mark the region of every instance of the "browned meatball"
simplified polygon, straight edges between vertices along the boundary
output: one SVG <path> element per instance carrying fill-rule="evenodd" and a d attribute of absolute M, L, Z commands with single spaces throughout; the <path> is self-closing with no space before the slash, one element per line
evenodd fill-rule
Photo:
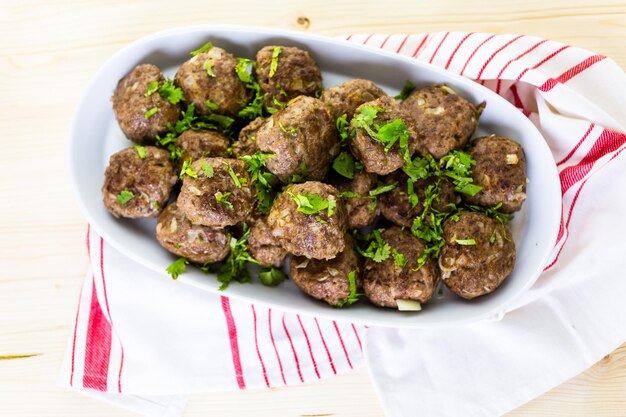
<path fill-rule="evenodd" d="M 178 198 L 178 206 L 193 223 L 214 227 L 222 227 L 234 225 L 246 219 L 252 210 L 255 200 L 255 192 L 250 183 L 250 178 L 244 162 L 239 160 L 223 158 L 201 158 L 191 163 L 191 169 L 196 172 L 197 178 L 188 175 L 184 177 L 181 191 Z M 207 177 L 207 170 L 211 175 Z"/>
<path fill-rule="evenodd" d="M 501 202 L 502 204 L 500 210 L 506 213 L 510 213 L 520 210 L 526 198 L 526 163 L 524 151 L 518 143 L 510 139 L 498 136 L 493 135 L 486 137 L 478 138 L 472 142 L 468 151 L 475 160 L 476 164 L 472 171 L 472 176 L 475 184 L 483 187 L 474 197 L 464 196 L 465 200 L 471 203 L 486 206 L 494 206 Z"/>
<path fill-rule="evenodd" d="M 280 267 L 282 264 L 287 254 L 278 241 L 272 234 L 267 222 L 267 217 L 259 217 L 253 220 L 248 240 L 248 245 L 250 253 L 254 259 L 258 261 L 261 265 L 266 266 Z"/>
<path fill-rule="evenodd" d="M 328 107 L 332 117 L 336 119 L 346 114 L 349 121 L 352 117 L 357 107 L 363 104 L 374 100 L 387 94 L 371 81 L 363 79 L 354 79 L 345 82 L 338 86 L 332 87 L 324 91 L 320 98 Z"/>
<path fill-rule="evenodd" d="M 153 144 L 157 135 L 168 133 L 167 123 L 173 124 L 180 118 L 180 107 L 167 101 L 157 92 L 147 96 L 148 84 L 152 82 L 164 83 L 165 79 L 158 67 L 151 64 L 140 64 L 119 81 L 111 99 L 114 114 L 122 131 L 128 139 L 140 144 Z"/>
<path fill-rule="evenodd" d="M 319 100 L 311 97 L 301 96 L 290 102 L 285 109 L 274 114 L 256 131 L 256 141 L 259 149 L 263 152 L 276 154 L 275 158 L 268 159 L 266 163 L 268 170 L 275 174 L 281 181 L 286 183 L 292 180 L 295 175 L 314 180 L 322 180 L 326 174 L 333 158 L 338 154 L 339 146 L 337 139 L 335 125 L 323 103 Z"/>
<path fill-rule="evenodd" d="M 299 184 L 292 184 L 286 187 L 282 193 L 277 196 L 268 215 L 268 224 L 273 235 L 287 251 L 295 255 L 318 259 L 331 259 L 344 250 L 347 221 L 347 215 L 344 202 L 338 197 L 339 193 L 337 189 L 327 184 L 312 181 Z M 298 210 L 298 206 L 294 199 L 299 197 L 323 199 L 335 206 L 333 210 L 324 209 L 313 214 L 306 214 Z"/>
<path fill-rule="evenodd" d="M 453 209 L 449 204 L 457 204 L 461 200 L 455 192 L 453 184 L 444 178 L 439 179 L 432 177 L 416 181 L 413 185 L 413 191 L 417 199 L 417 203 L 414 207 L 409 199 L 408 177 L 401 171 L 397 171 L 386 178 L 385 183 L 389 184 L 393 183 L 397 183 L 396 187 L 392 190 L 381 195 L 379 199 L 381 214 L 388 220 L 399 226 L 408 227 L 412 225 L 414 218 L 421 215 L 424 209 L 424 203 L 428 188 L 430 187 L 428 195 L 434 194 L 439 196 L 432 201 L 432 208 L 439 212 L 447 212 Z M 425 221 L 429 221 L 428 211 Z"/>
<path fill-rule="evenodd" d="M 465 212 L 460 215 L 458 221 L 448 220 L 444 225 L 444 234 L 445 244 L 441 251 L 439 260 L 443 281 L 448 288 L 458 295 L 466 299 L 471 299 L 494 291 L 513 270 L 516 257 L 515 245 L 512 239 L 511 231 L 508 226 L 503 227 L 499 221 L 488 217 L 481 213 Z"/>
<path fill-rule="evenodd" d="M 364 228 L 372 224 L 379 212 L 376 198 L 369 196 L 369 191 L 376 187 L 378 175 L 361 171 L 356 171 L 352 180 L 343 179 L 337 183 L 336 187 L 343 193 L 356 193 L 363 197 L 347 196 L 342 198 L 345 202 L 348 215 L 348 227 L 358 229 Z"/>
<path fill-rule="evenodd" d="M 250 101 L 250 94 L 244 83 L 240 80 L 235 70 L 237 63 L 236 57 L 221 48 L 215 46 L 210 49 L 193 57 L 181 65 L 176 74 L 174 81 L 183 91 L 187 101 L 194 104 L 197 114 L 219 113 L 234 116 Z M 216 109 L 207 106 L 207 100 L 216 105 Z"/>
<path fill-rule="evenodd" d="M 351 128 L 356 130 L 356 134 L 350 137 L 349 146 L 353 154 L 363 165 L 367 172 L 375 173 L 381 175 L 386 175 L 402 167 L 404 163 L 403 155 L 400 149 L 400 143 L 399 139 L 388 151 L 385 151 L 385 145 L 371 137 L 365 129 L 358 126 L 358 122 L 356 117 L 351 120 Z M 384 109 L 379 112 L 374 120 L 374 125 L 380 126 L 398 119 L 402 120 L 409 130 L 408 147 L 410 156 L 415 152 L 417 144 L 417 138 L 414 133 L 410 131 L 410 123 L 407 122 L 408 118 L 395 99 L 387 96 L 383 96 L 373 101 L 364 104 L 359 107 L 355 113 L 355 117 L 366 106 Z"/>
<path fill-rule="evenodd" d="M 301 95 L 312 96 L 323 87 L 321 72 L 316 63 L 311 57 L 307 51 L 294 47 L 272 45 L 263 48 L 256 53 L 256 77 L 262 89 L 266 94 L 265 103 L 271 107 L 275 107 L 273 102 L 274 98 L 283 103 L 287 102 L 291 99 Z M 275 50 L 278 54 L 277 58 L 272 58 Z M 272 66 L 273 60 L 275 64 Z"/>
<path fill-rule="evenodd" d="M 397 300 L 410 300 L 424 303 L 432 297 L 437 286 L 439 278 L 436 262 L 430 259 L 418 269 L 417 259 L 424 253 L 425 247 L 423 243 L 412 235 L 398 227 L 392 227 L 382 232 L 382 239 L 390 245 L 391 249 L 403 255 L 407 261 L 403 267 L 392 256 L 379 263 L 370 258 L 366 259 L 364 267 L 363 283 L 365 295 L 376 305 L 384 307 L 398 308 Z"/>
<path fill-rule="evenodd" d="M 228 157 L 229 138 L 217 132 L 208 130 L 187 130 L 177 138 L 176 145 L 184 150 L 183 154 L 179 159 L 180 164 L 189 159 L 194 160 L 204 157 Z"/>
<path fill-rule="evenodd" d="M 238 140 L 233 143 L 233 153 L 237 158 L 245 155 L 251 155 L 259 150 L 256 141 L 256 134 L 260 127 L 265 123 L 265 119 L 258 117 L 241 129 L 241 130 L 238 136 Z"/>
<path fill-rule="evenodd" d="M 177 180 L 176 173 L 168 152 L 154 147 L 148 146 L 142 149 L 142 156 L 145 151 L 145 157 L 141 158 L 139 151 L 134 148 L 128 148 L 114 154 L 110 157 L 109 164 L 105 172 L 105 180 L 102 189 L 104 204 L 108 211 L 116 217 L 138 218 L 147 217 L 156 217 L 169 198 L 171 191 Z"/>
<path fill-rule="evenodd" d="M 354 248 L 354 240 L 350 235 L 346 235 L 346 246 L 344 250 L 332 259 L 328 260 L 309 259 L 305 257 L 292 257 L 290 264 L 290 274 L 293 281 L 302 291 L 316 299 L 322 300 L 333 306 L 347 299 L 350 294 L 350 288 L 349 273 L 354 272 L 357 289 L 361 287 L 361 272 L 359 256 Z"/>
<path fill-rule="evenodd" d="M 459 149 L 467 144 L 477 125 L 480 113 L 484 107 L 484 103 L 477 107 L 446 86 L 435 85 L 415 91 L 401 104 L 413 121 L 413 126 L 416 132 L 422 137 L 418 145 L 418 151 L 424 156 L 429 154 L 438 159 L 454 149 Z"/>
<path fill-rule="evenodd" d="M 217 262 L 225 258 L 230 250 L 230 235 L 226 230 L 194 224 L 178 209 L 176 201 L 166 207 L 157 218 L 156 237 L 160 244 L 171 253 L 184 257 L 193 262 L 201 264 Z"/>

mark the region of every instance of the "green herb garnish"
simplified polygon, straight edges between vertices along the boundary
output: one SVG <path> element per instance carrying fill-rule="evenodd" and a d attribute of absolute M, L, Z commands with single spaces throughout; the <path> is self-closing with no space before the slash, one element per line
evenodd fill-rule
<path fill-rule="evenodd" d="M 399 252 L 394 248 L 393 248 L 391 252 L 394 259 L 394 263 L 398 268 L 402 268 L 406 265 L 408 261 L 405 255 Z"/>
<path fill-rule="evenodd" d="M 353 179 L 356 167 L 354 158 L 351 153 L 346 151 L 342 151 L 334 160 L 332 166 L 335 171 L 346 178 Z"/>
<path fill-rule="evenodd" d="M 309 215 L 315 214 L 324 210 L 327 210 L 327 216 L 330 217 L 334 214 L 336 207 L 336 198 L 332 195 L 328 195 L 328 200 L 317 194 L 294 194 L 288 191 L 288 194 L 297 205 L 297 211 Z"/>
<path fill-rule="evenodd" d="M 209 99 L 207 99 L 205 103 L 205 105 L 207 108 L 208 109 L 214 111 L 219 109 L 219 106 L 215 103 L 213 102 Z"/>
<path fill-rule="evenodd" d="M 116 198 L 122 205 L 126 205 L 128 202 L 134 198 L 134 194 L 130 191 L 125 189 L 120 192 L 116 197 Z"/>
<path fill-rule="evenodd" d="M 203 66 L 208 76 L 213 78 L 217 76 L 215 74 L 213 71 L 211 62 L 208 60 L 204 62 Z"/>
<path fill-rule="evenodd" d="M 231 192 L 227 192 L 223 193 L 219 191 L 215 194 L 215 196 L 217 203 L 224 205 L 230 208 L 233 208 L 233 204 L 229 201 L 228 202 L 228 197 L 233 193 Z"/>
<path fill-rule="evenodd" d="M 279 269 L 271 267 L 259 273 L 260 280 L 264 285 L 269 286 L 276 286 L 283 282 L 286 278 L 285 273 Z"/>
<path fill-rule="evenodd" d="M 347 114 L 343 114 L 343 115 L 337 118 L 336 121 L 336 127 L 339 133 L 341 139 L 340 142 L 341 143 L 345 142 L 348 139 L 349 135 L 349 123 L 347 120 Z"/>
<path fill-rule="evenodd" d="M 205 177 L 209 178 L 213 177 L 214 173 L 214 171 L 213 167 L 203 160 L 201 163 L 201 168 L 205 176 Z"/>
<path fill-rule="evenodd" d="M 358 252 L 363 256 L 371 259 L 375 262 L 379 263 L 384 261 L 390 257 L 391 253 L 391 248 L 389 244 L 382 239 L 381 232 L 385 229 L 377 229 L 366 235 L 365 236 L 365 240 L 370 242 L 366 250 L 361 250 L 357 247 Z"/>
<path fill-rule="evenodd" d="M 183 258 L 179 258 L 166 268 L 166 272 L 170 274 L 172 279 L 176 280 L 179 276 L 181 274 L 185 272 L 186 271 L 186 267 L 189 263 L 187 259 Z"/>
<path fill-rule="evenodd" d="M 237 188 L 242 188 L 242 184 L 241 180 L 237 175 L 230 164 L 224 161 L 223 163 L 226 167 L 229 174 L 234 183 Z"/>
<path fill-rule="evenodd" d="M 369 191 L 369 195 L 372 196 L 376 196 L 390 191 L 396 188 L 397 184 L 397 182 L 396 182 L 386 185 L 382 185 L 375 188 Z"/>
<path fill-rule="evenodd" d="M 154 108 L 148 109 L 145 113 L 145 119 L 149 119 L 158 112 L 161 110 L 157 107 L 152 107 Z"/>
<path fill-rule="evenodd" d="M 404 86 L 399 94 L 395 96 L 396 99 L 404 101 L 411 94 L 415 88 L 415 85 L 409 80 L 407 80 Z"/>
<path fill-rule="evenodd" d="M 455 239 L 455 242 L 460 245 L 469 246 L 476 245 L 476 241 L 473 239 Z"/>
<path fill-rule="evenodd" d="M 137 145 L 134 147 L 140 159 L 145 159 L 147 155 L 145 148 L 145 147 L 138 145 Z"/>
<path fill-rule="evenodd" d="M 348 307 L 358 301 L 360 296 L 364 294 L 357 293 L 356 276 L 356 271 L 352 271 L 348 274 L 350 293 L 345 299 L 339 300 L 335 306 L 339 308 Z"/>
<path fill-rule="evenodd" d="M 269 78 L 272 78 L 275 74 L 277 70 L 278 64 L 279 56 L 281 52 L 281 48 L 279 47 L 274 47 L 272 51 L 272 56 L 270 65 Z"/>
<path fill-rule="evenodd" d="M 209 50 L 213 47 L 213 44 L 210 42 L 208 42 L 198 49 L 191 52 L 190 51 L 190 55 L 195 56 L 200 54 Z"/>
<path fill-rule="evenodd" d="M 191 169 L 191 163 L 192 163 L 191 159 L 186 159 L 183 163 L 179 176 L 180 179 L 182 180 L 184 177 L 186 175 L 193 178 L 197 178 L 197 173 L 195 170 Z"/>

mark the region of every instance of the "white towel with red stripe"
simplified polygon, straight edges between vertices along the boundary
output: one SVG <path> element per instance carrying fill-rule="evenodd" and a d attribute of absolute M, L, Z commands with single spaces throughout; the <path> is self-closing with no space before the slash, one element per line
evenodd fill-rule
<path fill-rule="evenodd" d="M 537 37 L 478 33 L 444 32 L 428 35 L 354 35 L 346 40 L 409 55 L 472 78 L 507 98 L 535 123 L 550 145 L 559 168 L 563 195 L 563 211 L 558 241 L 546 271 L 517 307 L 499 320 L 461 327 L 425 331 L 372 328 L 290 314 L 206 293 L 169 280 L 155 279 L 154 274 L 117 252 L 92 231 L 87 236 L 90 264 L 80 297 L 74 330 L 58 383 L 149 416 L 181 416 L 188 393 L 285 386 L 325 378 L 367 363 L 388 416 L 496 416 L 507 412 L 586 369 L 626 339 L 626 304 L 622 300 L 626 285 L 622 275 L 626 265 L 626 224 L 621 217 L 626 201 L 626 157 L 619 155 L 626 147 L 626 75 L 613 61 L 600 55 Z"/>

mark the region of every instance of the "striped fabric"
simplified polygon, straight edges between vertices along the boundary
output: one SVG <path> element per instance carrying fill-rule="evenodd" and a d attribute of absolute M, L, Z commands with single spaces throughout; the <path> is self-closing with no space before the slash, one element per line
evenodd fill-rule
<path fill-rule="evenodd" d="M 295 315 L 192 290 L 150 278 L 150 273 L 119 254 L 91 230 L 87 232 L 87 244 L 91 264 L 83 286 L 67 360 L 60 377 L 61 384 L 94 391 L 133 395 L 137 410 L 169 407 L 173 398 L 166 395 L 203 391 L 276 387 L 318 380 L 362 365 L 362 339 L 365 335 L 361 326 Z M 570 225 L 585 186 L 592 176 L 619 156 L 626 146 L 626 110 L 619 92 L 626 92 L 626 77 L 615 63 L 603 56 L 553 41 L 522 35 L 497 35 L 486 33 L 441 32 L 417 35 L 349 35 L 347 41 L 392 51 L 439 66 L 473 79 L 501 95 L 518 108 L 539 128 L 551 147 L 559 171 L 563 196 L 563 207 L 558 241 L 546 269 L 556 267 L 571 234 Z"/>

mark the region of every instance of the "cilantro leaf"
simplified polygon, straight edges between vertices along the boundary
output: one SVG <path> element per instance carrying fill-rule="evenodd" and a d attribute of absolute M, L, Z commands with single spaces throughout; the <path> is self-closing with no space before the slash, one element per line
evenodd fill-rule
<path fill-rule="evenodd" d="M 175 105 L 179 102 L 184 100 L 184 94 L 182 90 L 174 85 L 171 79 L 168 78 L 162 85 L 158 87 L 158 91 L 162 98 L 170 103 Z"/>
<path fill-rule="evenodd" d="M 213 167 L 203 160 L 201 163 L 201 168 L 205 176 L 205 177 L 209 178 L 213 177 L 214 173 L 214 171 Z"/>
<path fill-rule="evenodd" d="M 240 179 L 235 172 L 230 164 L 224 161 L 223 163 L 226 167 L 229 174 L 234 183 L 237 188 L 242 188 L 242 183 Z"/>
<path fill-rule="evenodd" d="M 196 56 L 211 49 L 213 46 L 214 45 L 210 42 L 208 42 L 198 49 L 191 52 L 190 51 L 190 55 L 195 56 Z"/>
<path fill-rule="evenodd" d="M 209 99 L 207 99 L 205 103 L 205 105 L 207 108 L 208 109 L 214 111 L 219 109 L 219 106 L 215 103 L 213 102 Z"/>
<path fill-rule="evenodd" d="M 476 241 L 473 239 L 455 239 L 455 241 L 457 244 L 467 246 L 476 245 Z"/>
<path fill-rule="evenodd" d="M 253 67 L 254 61 L 244 58 L 237 58 L 238 61 L 235 67 L 235 71 L 241 81 L 245 83 L 250 83 L 252 80 L 251 73 L 248 69 Z"/>
<path fill-rule="evenodd" d="M 271 267 L 259 273 L 260 280 L 264 285 L 269 286 L 276 286 L 283 282 L 286 278 L 285 273 L 279 269 Z"/>
<path fill-rule="evenodd" d="M 275 193 L 271 185 L 276 179 L 275 175 L 265 169 L 265 161 L 270 158 L 276 157 L 276 154 L 265 154 L 258 151 L 251 155 L 246 155 L 239 157 L 248 165 L 247 170 L 250 175 L 252 184 L 254 184 L 257 194 L 257 209 L 263 213 L 268 213 L 275 196 Z"/>
<path fill-rule="evenodd" d="M 475 165 L 475 161 L 470 154 L 458 150 L 454 150 L 442 157 L 439 161 L 439 165 L 442 171 L 442 175 L 446 176 L 452 180 L 456 191 L 462 193 L 473 196 L 483 188 L 473 183 L 473 179 L 471 176 L 471 168 Z"/>
<path fill-rule="evenodd" d="M 157 107 L 152 107 L 154 108 L 148 109 L 145 113 L 145 119 L 149 119 L 158 112 L 161 110 Z"/>
<path fill-rule="evenodd" d="M 216 201 L 220 204 L 224 205 L 232 209 L 233 208 L 233 204 L 229 201 L 228 202 L 228 197 L 233 193 L 231 192 L 227 192 L 223 193 L 219 190 L 215 195 Z"/>
<path fill-rule="evenodd" d="M 193 178 L 197 178 L 197 173 L 195 170 L 191 169 L 191 163 L 192 163 L 191 159 L 186 159 L 183 163 L 179 177 L 182 181 L 185 175 L 189 176 Z"/>
<path fill-rule="evenodd" d="M 238 239 L 232 236 L 230 242 L 230 251 L 227 257 L 224 261 L 217 269 L 217 279 L 221 284 L 218 290 L 222 291 L 227 288 L 230 283 L 234 280 L 240 283 L 246 283 L 251 282 L 251 277 L 246 267 L 247 262 L 259 263 L 249 254 L 248 241 L 250 230 L 246 223 L 243 223 L 243 235 Z M 214 270 L 212 265 L 206 265 L 200 268 L 200 269 L 206 272 Z"/>
<path fill-rule="evenodd" d="M 396 182 L 386 185 L 382 185 L 375 188 L 369 191 L 369 195 L 372 196 L 376 196 L 390 191 L 396 188 L 397 184 L 397 180 Z"/>
<path fill-rule="evenodd" d="M 288 191 L 288 194 L 297 205 L 297 211 L 309 215 L 315 214 L 326 209 L 329 217 L 333 215 L 336 208 L 336 200 L 333 195 L 329 195 L 328 200 L 317 194 L 294 194 Z"/>
<path fill-rule="evenodd" d="M 364 196 L 356 192 L 350 191 L 345 191 L 340 194 L 339 197 L 344 198 L 360 198 L 364 197 Z"/>
<path fill-rule="evenodd" d="M 354 158 L 350 153 L 346 151 L 342 151 L 334 160 L 332 166 L 335 171 L 346 178 L 353 179 L 355 171 L 355 162 Z"/>
<path fill-rule="evenodd" d="M 368 248 L 364 251 L 357 247 L 357 251 L 363 256 L 371 259 L 375 262 L 379 263 L 384 261 L 390 257 L 391 253 L 391 246 L 387 242 L 382 239 L 381 232 L 385 229 L 378 229 L 373 231 L 365 236 L 365 240 L 369 242 Z"/>
<path fill-rule="evenodd" d="M 406 265 L 408 261 L 405 255 L 399 252 L 394 248 L 393 248 L 391 252 L 394 259 L 394 263 L 396 267 L 402 268 Z"/>
<path fill-rule="evenodd" d="M 415 88 L 415 85 L 409 80 L 407 80 L 404 86 L 399 94 L 394 97 L 395 98 L 403 101 L 412 93 Z"/>
<path fill-rule="evenodd" d="M 210 60 L 208 60 L 204 62 L 203 66 L 208 76 L 213 78 L 216 77 L 215 73 L 213 72 L 212 65 Z"/>
<path fill-rule="evenodd" d="M 157 81 L 153 81 L 149 83 L 148 83 L 146 92 L 144 95 L 145 97 L 149 97 L 150 96 L 157 91 L 158 91 L 159 86 L 159 82 Z"/>
<path fill-rule="evenodd" d="M 122 205 L 126 205 L 128 202 L 134 198 L 134 194 L 130 191 L 125 189 L 120 192 L 116 197 L 116 198 Z"/>
<path fill-rule="evenodd" d="M 272 56 L 270 65 L 269 78 L 272 78 L 275 74 L 277 70 L 278 66 L 278 64 L 279 56 L 281 52 L 281 48 L 279 47 L 274 47 L 272 51 Z"/>
<path fill-rule="evenodd" d="M 431 173 L 429 161 L 425 158 L 416 157 L 412 160 L 410 164 L 405 164 L 402 169 L 404 173 L 408 176 L 410 180 L 415 181 L 429 177 Z"/>
<path fill-rule="evenodd" d="M 358 301 L 360 296 L 364 294 L 357 293 L 356 276 L 356 271 L 352 271 L 348 274 L 350 293 L 345 299 L 339 300 L 335 306 L 339 308 L 348 307 Z"/>
<path fill-rule="evenodd" d="M 166 268 L 166 272 L 170 274 L 172 279 L 175 280 L 179 277 L 179 275 L 185 272 L 186 271 L 186 267 L 189 263 L 187 259 L 183 258 L 179 258 Z"/>
<path fill-rule="evenodd" d="M 145 159 L 147 155 L 145 148 L 145 147 L 138 145 L 137 145 L 134 147 L 137 152 L 138 156 L 141 158 L 139 159 Z"/>
<path fill-rule="evenodd" d="M 340 142 L 341 143 L 345 142 L 348 138 L 349 134 L 349 123 L 347 120 L 347 114 L 343 114 L 343 115 L 336 119 L 336 127 L 339 133 L 341 139 Z"/>

